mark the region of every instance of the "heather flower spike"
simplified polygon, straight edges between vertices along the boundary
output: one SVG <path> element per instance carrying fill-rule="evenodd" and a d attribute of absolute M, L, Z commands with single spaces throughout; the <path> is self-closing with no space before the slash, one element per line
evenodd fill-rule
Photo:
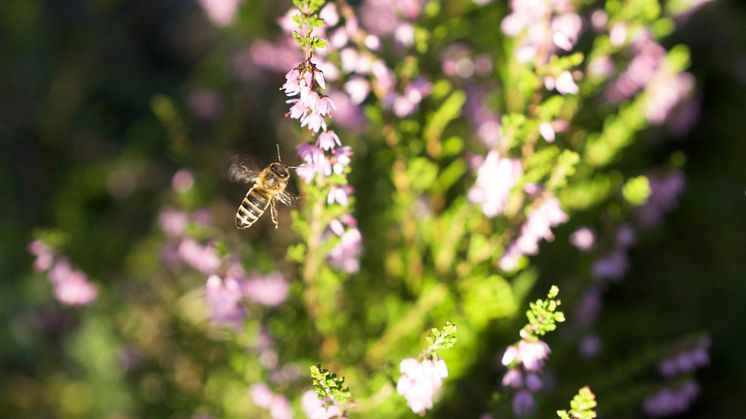
<path fill-rule="evenodd" d="M 420 360 L 409 358 L 404 359 L 400 364 L 401 375 L 397 383 L 397 392 L 406 398 L 407 404 L 414 413 L 424 415 L 427 409 L 432 408 L 434 397 L 438 394 L 444 379 L 449 375 L 445 362 L 437 356 L 437 351 L 451 348 L 456 342 L 455 334 L 457 330 L 456 326 L 451 322 L 447 322 L 442 329 L 433 328 L 427 338 L 429 345 L 420 356 Z"/>
<path fill-rule="evenodd" d="M 320 417 L 329 418 L 333 417 L 342 418 L 346 417 L 345 406 L 351 399 L 351 394 L 349 388 L 345 384 L 345 379 L 318 365 L 310 367 L 312 383 L 318 397 L 322 402 L 320 408 L 313 412 L 312 417 Z"/>
<path fill-rule="evenodd" d="M 539 299 L 529 304 L 529 309 L 526 314 L 528 322 L 520 332 L 521 340 L 507 348 L 502 357 L 501 362 L 508 370 L 502 380 L 503 386 L 517 390 L 513 397 L 513 411 L 515 415 L 520 417 L 530 415 L 535 408 L 534 399 L 532 393 L 544 387 L 539 374 L 543 371 L 545 361 L 551 352 L 549 346 L 537 337 L 556 329 L 556 323 L 564 322 L 565 318 L 563 312 L 557 310 L 561 303 L 557 298 L 559 291 L 558 287 L 552 286 L 549 291 L 546 299 Z"/>

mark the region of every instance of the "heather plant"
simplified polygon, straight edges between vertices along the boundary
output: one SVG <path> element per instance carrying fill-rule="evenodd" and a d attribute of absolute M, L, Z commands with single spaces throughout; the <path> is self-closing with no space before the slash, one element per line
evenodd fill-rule
<path fill-rule="evenodd" d="M 703 2 L 527 0 L 489 1 L 293 0 L 292 5 L 272 2 L 201 0 L 199 4 L 221 44 L 207 53 L 180 89 L 153 94 L 149 106 L 160 132 L 165 163 L 124 155 L 112 159 L 111 167 L 89 166 L 78 175 L 91 195 L 104 194 L 117 202 L 132 200 L 152 206 L 134 232 L 125 232 L 127 248 L 106 248 L 106 236 L 94 236 L 115 266 L 84 273 L 86 266 L 97 266 L 94 252 L 69 252 L 90 227 L 82 218 L 87 194 L 58 221 L 28 239 L 35 282 L 54 316 L 67 319 L 65 352 L 71 366 L 44 377 L 43 385 L 57 388 L 45 406 L 18 404 L 13 408 L 28 415 L 58 412 L 60 417 L 328 418 L 365 417 L 546 417 L 555 413 L 562 418 L 665 416 L 686 411 L 702 391 L 694 373 L 709 363 L 710 338 L 700 329 L 648 343 L 609 371 L 598 367 L 610 333 L 599 325 L 605 298 L 623 286 L 638 237 L 654 234 L 686 186 L 686 154 L 661 141 L 667 132 L 682 133 L 692 126 L 698 98 L 687 46 L 667 42 L 678 24 Z M 233 228 L 234 212 L 244 194 L 227 177 L 229 156 L 240 153 L 274 162 L 275 143 L 293 171 L 289 190 L 298 197 L 290 211 L 281 211 L 278 230 L 264 220 L 243 232 Z M 581 363 L 594 366 L 586 375 L 569 369 Z M 104 232 L 126 230 L 101 222 Z M 583 385 L 565 412 L 566 398 Z"/>

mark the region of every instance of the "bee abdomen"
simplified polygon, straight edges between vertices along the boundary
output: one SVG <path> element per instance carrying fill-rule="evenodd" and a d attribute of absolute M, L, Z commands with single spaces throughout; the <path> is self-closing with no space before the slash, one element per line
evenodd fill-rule
<path fill-rule="evenodd" d="M 270 198 L 262 191 L 255 186 L 251 188 L 242 201 L 236 213 L 236 227 L 240 229 L 244 229 L 248 228 L 258 220 L 265 211 L 269 204 Z"/>

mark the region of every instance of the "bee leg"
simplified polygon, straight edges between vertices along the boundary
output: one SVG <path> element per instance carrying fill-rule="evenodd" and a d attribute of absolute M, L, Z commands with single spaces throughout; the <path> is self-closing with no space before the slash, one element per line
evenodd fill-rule
<path fill-rule="evenodd" d="M 271 218 L 275 228 L 276 230 L 278 227 L 278 215 L 274 200 L 272 200 L 270 206 L 270 208 Z"/>

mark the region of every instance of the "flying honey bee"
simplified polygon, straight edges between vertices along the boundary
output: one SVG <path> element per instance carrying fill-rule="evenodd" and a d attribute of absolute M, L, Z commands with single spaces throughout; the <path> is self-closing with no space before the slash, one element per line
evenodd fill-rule
<path fill-rule="evenodd" d="M 239 229 L 246 229 L 252 226 L 263 214 L 269 208 L 274 227 L 278 228 L 278 215 L 275 202 L 278 201 L 290 207 L 293 203 L 294 197 L 286 191 L 290 176 L 290 169 L 296 168 L 282 164 L 278 144 L 277 148 L 278 161 L 270 164 L 260 172 L 249 170 L 244 164 L 233 163 L 229 170 L 231 180 L 249 184 L 253 184 L 243 199 L 236 213 L 235 225 Z"/>

